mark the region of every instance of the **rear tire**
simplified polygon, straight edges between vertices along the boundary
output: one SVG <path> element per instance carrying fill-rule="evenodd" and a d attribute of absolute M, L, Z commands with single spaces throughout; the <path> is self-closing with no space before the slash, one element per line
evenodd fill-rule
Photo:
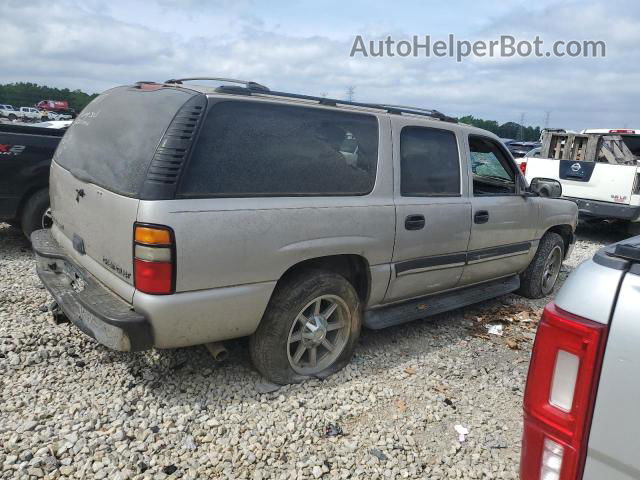
<path fill-rule="evenodd" d="M 277 286 L 259 326 L 250 339 L 250 353 L 255 368 L 269 381 L 279 384 L 299 383 L 309 378 L 324 378 L 343 368 L 352 357 L 361 330 L 361 308 L 358 296 L 352 285 L 343 277 L 334 273 L 320 270 L 307 270 L 289 277 Z"/>
<path fill-rule="evenodd" d="M 27 201 L 23 209 L 20 222 L 24 235 L 28 238 L 30 238 L 31 233 L 36 230 L 51 227 L 51 219 L 50 214 L 47 216 L 50 207 L 49 198 L 49 193 L 48 189 L 43 189 L 33 194 Z"/>
<path fill-rule="evenodd" d="M 564 257 L 564 251 L 565 247 L 563 238 L 559 234 L 552 232 L 547 232 L 541 239 L 535 255 L 533 259 L 525 271 L 520 276 L 521 285 L 517 293 L 525 297 L 532 299 L 537 299 L 542 298 L 550 294 L 553 290 L 558 278 Z"/>

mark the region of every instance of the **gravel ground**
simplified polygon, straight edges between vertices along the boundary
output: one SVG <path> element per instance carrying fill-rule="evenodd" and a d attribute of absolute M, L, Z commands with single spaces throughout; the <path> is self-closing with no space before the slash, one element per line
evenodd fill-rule
<path fill-rule="evenodd" d="M 250 366 L 245 340 L 228 343 L 232 359 L 216 365 L 203 347 L 129 354 L 108 351 L 69 325 L 53 325 L 43 307 L 50 299 L 36 277 L 31 250 L 19 231 L 0 223 L 0 478 L 110 478 L 245 478 L 249 479 L 346 478 L 388 479 L 393 478 L 517 478 L 521 430 L 521 401 L 536 320 L 547 299 L 528 301 L 513 295 L 384 331 L 364 331 L 354 359 L 347 368 L 324 381 L 312 381 L 261 394 L 263 383 Z M 577 246 L 561 277 L 603 245 L 624 237 L 610 226 L 581 229 Z M 502 322 L 504 336 L 488 335 L 485 323 Z M 462 442 L 454 426 L 461 425 L 470 431 Z"/>

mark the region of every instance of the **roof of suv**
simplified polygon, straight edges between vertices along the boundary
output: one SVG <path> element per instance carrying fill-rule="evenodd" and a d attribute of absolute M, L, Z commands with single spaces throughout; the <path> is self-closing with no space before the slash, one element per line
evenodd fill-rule
<path fill-rule="evenodd" d="M 361 111 L 363 110 L 372 112 L 418 116 L 451 123 L 457 123 L 457 119 L 448 116 L 434 109 L 425 109 L 417 107 L 358 102 L 277 91 L 273 91 L 267 87 L 256 82 L 212 77 L 200 77 L 198 78 L 172 79 L 160 84 L 149 82 L 140 82 L 136 85 L 143 87 L 153 88 L 159 85 L 170 87 L 184 88 L 210 96 L 217 96 L 221 94 L 232 95 L 254 96 L 287 103 L 310 102 L 328 107 L 353 109 Z M 232 85 L 209 86 L 191 83 L 184 85 L 188 81 L 217 81 L 236 84 Z"/>

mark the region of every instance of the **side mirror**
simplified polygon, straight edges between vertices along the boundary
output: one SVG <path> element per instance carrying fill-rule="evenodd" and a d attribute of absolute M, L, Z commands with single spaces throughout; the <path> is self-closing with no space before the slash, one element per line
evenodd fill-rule
<path fill-rule="evenodd" d="M 542 197 L 554 198 L 558 198 L 562 196 L 562 186 L 560 182 L 556 180 L 552 179 L 536 177 L 537 178 L 532 179 L 529 188 L 530 191 L 537 194 Z"/>

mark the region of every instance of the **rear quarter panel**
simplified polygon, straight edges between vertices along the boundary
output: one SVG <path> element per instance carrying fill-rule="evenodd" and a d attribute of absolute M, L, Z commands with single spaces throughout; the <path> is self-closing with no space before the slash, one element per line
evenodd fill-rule
<path fill-rule="evenodd" d="M 282 198 L 195 200 L 160 202 L 141 202 L 138 220 L 171 226 L 175 232 L 177 251 L 177 291 L 182 292 L 269 281 L 279 279 L 286 270 L 297 263 L 312 258 L 342 254 L 356 254 L 365 257 L 372 266 L 389 263 L 393 246 L 395 213 L 391 200 L 363 198 L 310 198 L 288 199 Z"/>
<path fill-rule="evenodd" d="M 637 376 L 640 371 L 640 284 L 640 270 L 637 274 L 627 273 L 622 283 L 610 326 L 591 428 L 584 479 L 596 479 L 617 480 L 640 479 L 640 462 L 638 436 L 640 429 L 640 383 Z"/>

